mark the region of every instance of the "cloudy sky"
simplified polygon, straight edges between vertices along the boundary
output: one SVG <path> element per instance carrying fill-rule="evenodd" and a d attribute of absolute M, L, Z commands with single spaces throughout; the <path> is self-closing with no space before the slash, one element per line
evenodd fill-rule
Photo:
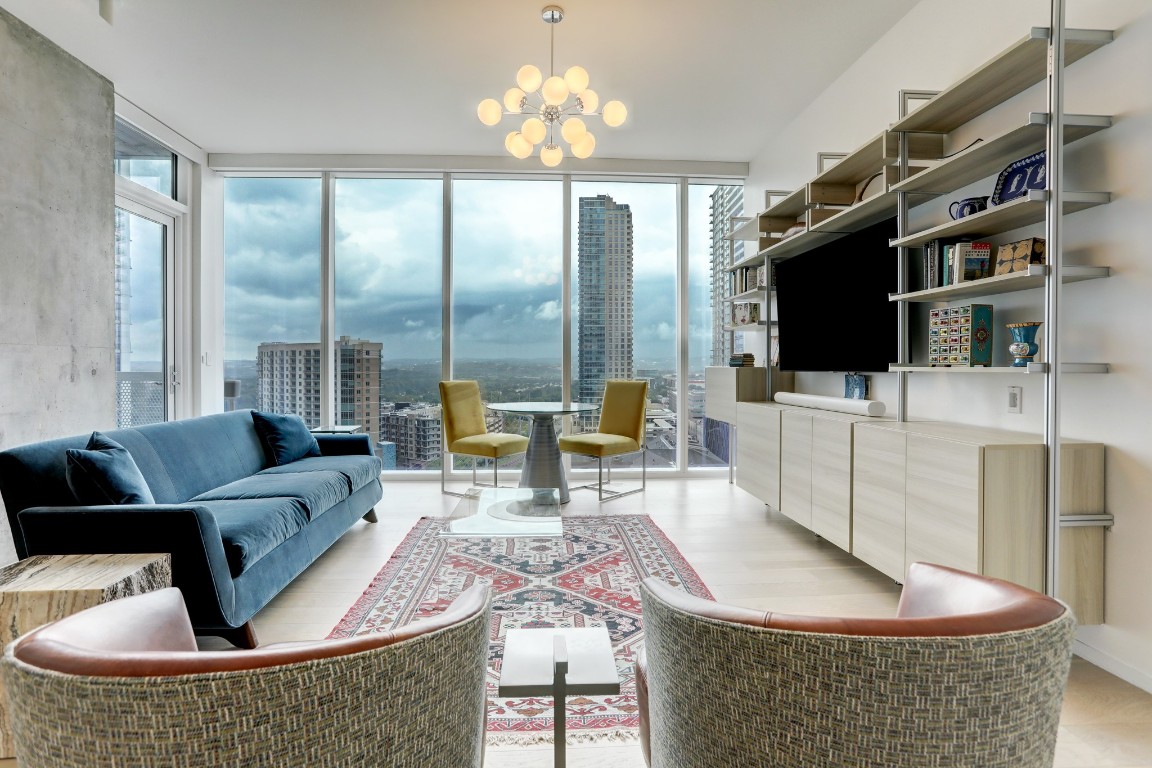
<path fill-rule="evenodd" d="M 457 358 L 560 359 L 563 193 L 559 181 L 456 179 L 453 189 L 453 340 Z M 336 334 L 383 342 L 385 360 L 440 358 L 442 182 L 436 179 L 339 179 L 336 183 Z M 229 178 L 225 185 L 226 358 L 254 360 L 258 343 L 265 341 L 316 341 L 319 337 L 319 304 L 321 187 L 319 178 Z M 573 182 L 573 205 L 582 196 L 605 194 L 631 206 L 634 226 L 635 354 L 637 367 L 671 366 L 675 355 L 675 318 L 676 188 L 674 184 Z M 708 353 L 708 195 L 714 187 L 692 186 L 689 216 L 691 278 L 692 358 L 701 358 Z"/>

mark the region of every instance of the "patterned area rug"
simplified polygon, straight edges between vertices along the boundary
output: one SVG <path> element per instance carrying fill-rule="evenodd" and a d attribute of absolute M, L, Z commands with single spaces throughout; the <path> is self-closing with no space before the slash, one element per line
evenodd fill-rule
<path fill-rule="evenodd" d="M 564 537 L 444 538 L 437 536 L 447 522 L 442 518 L 421 518 L 352 609 L 330 634 L 333 639 L 382 631 L 441 611 L 464 589 L 481 580 L 493 587 L 493 615 L 488 678 L 489 699 L 488 740 L 489 745 L 551 743 L 553 707 L 550 697 L 501 698 L 496 695 L 505 634 L 508 628 L 607 626 L 622 684 L 619 696 L 567 698 L 568 743 L 636 740 L 638 721 L 633 663 L 643 638 L 640 611 L 639 582 L 650 575 L 676 585 L 695 595 L 711 598 L 711 593 L 665 534 L 644 514 L 564 518 Z"/>

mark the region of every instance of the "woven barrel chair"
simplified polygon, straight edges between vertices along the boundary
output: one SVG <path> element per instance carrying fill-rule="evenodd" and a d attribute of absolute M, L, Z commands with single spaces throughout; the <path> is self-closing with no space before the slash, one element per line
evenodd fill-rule
<path fill-rule="evenodd" d="M 460 768 L 481 766 L 486 714 L 485 682 L 490 611 L 487 585 L 467 589 L 446 611 L 435 617 L 384 633 L 340 640 L 275 645 L 248 651 L 198 652 L 179 589 L 168 589 L 113 601 L 47 625 L 11 643 L 5 651 L 2 670 L 11 708 L 17 756 L 23 768 L 156 768 L 162 766 L 230 767 L 343 766 Z"/>
<path fill-rule="evenodd" d="M 645 580 L 642 589 L 645 648 L 637 663 L 637 685 L 641 710 L 641 736 L 647 761 L 654 768 L 710 768 L 721 766 L 800 768 L 1051 768 L 1076 619 L 1062 603 L 1014 584 L 919 562 L 910 567 L 895 619 L 865 619 L 795 616 L 722 605 L 689 595 L 654 578 Z"/>

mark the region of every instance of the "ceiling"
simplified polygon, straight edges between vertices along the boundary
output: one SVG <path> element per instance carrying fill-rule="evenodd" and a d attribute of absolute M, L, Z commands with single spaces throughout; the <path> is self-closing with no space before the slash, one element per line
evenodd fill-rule
<path fill-rule="evenodd" d="M 209 152 L 455 155 L 503 156 L 503 135 L 518 126 L 507 117 L 498 127 L 485 127 L 475 116 L 481 98 L 501 98 L 521 64 L 534 63 L 547 73 L 550 28 L 541 18 L 542 0 L 112 0 L 112 25 L 100 18 L 98 0 L 0 0 L 0 5 L 112 80 L 118 93 Z M 603 100 L 620 99 L 629 107 L 628 121 L 616 130 L 588 120 L 597 138 L 596 157 L 659 160 L 746 161 L 919 0 L 560 0 L 566 17 L 555 29 L 557 70 L 580 63 Z"/>

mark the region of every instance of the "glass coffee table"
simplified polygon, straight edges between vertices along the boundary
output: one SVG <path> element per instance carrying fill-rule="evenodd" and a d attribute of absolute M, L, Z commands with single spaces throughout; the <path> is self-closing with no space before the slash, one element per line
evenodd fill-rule
<path fill-rule="evenodd" d="M 472 488 L 465 495 L 449 518 L 449 523 L 439 535 L 449 537 L 484 536 L 559 536 L 563 534 L 560 512 L 559 490 L 555 488 Z"/>

